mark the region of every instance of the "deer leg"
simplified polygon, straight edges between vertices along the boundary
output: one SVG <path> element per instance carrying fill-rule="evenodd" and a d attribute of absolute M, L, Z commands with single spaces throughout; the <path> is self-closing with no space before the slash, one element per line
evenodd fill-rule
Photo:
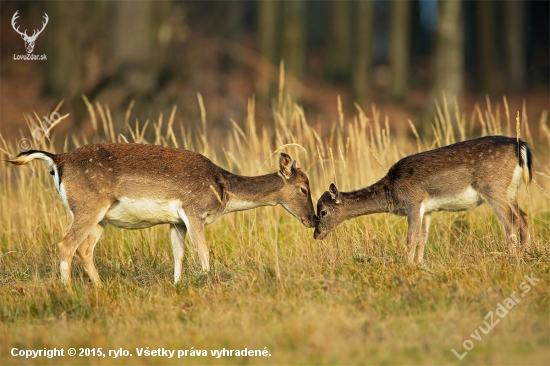
<path fill-rule="evenodd" d="M 101 287 L 101 281 L 97 270 L 94 264 L 93 255 L 94 248 L 102 234 L 104 229 L 104 225 L 98 224 L 93 227 L 88 235 L 81 244 L 77 247 L 77 253 L 81 259 L 88 274 L 91 279 L 94 286 L 97 287 Z"/>
<path fill-rule="evenodd" d="M 78 245 L 81 240 L 80 239 L 85 237 L 87 233 L 79 235 L 71 228 L 67 234 L 58 244 L 59 251 L 60 265 L 61 282 L 65 285 L 70 285 L 70 276 L 72 259 Z"/>
<path fill-rule="evenodd" d="M 182 270 L 182 265 L 184 254 L 184 242 L 187 229 L 184 225 L 175 225 L 170 227 L 171 245 L 172 250 L 174 259 L 174 284 L 180 281 Z"/>
<path fill-rule="evenodd" d="M 414 263 L 415 252 L 417 245 L 421 239 L 422 231 L 423 205 L 419 209 L 412 213 L 407 216 L 408 222 L 407 244 L 408 250 L 408 259 L 409 263 Z"/>
<path fill-rule="evenodd" d="M 79 246 L 90 233 L 96 223 L 89 223 L 85 224 L 75 220 L 65 237 L 58 243 L 60 263 L 61 282 L 65 285 L 70 285 L 70 277 L 72 261 L 74 254 Z"/>
<path fill-rule="evenodd" d="M 517 221 L 517 226 L 519 226 L 519 232 L 522 246 L 527 248 L 530 244 L 529 224 L 527 215 L 520 207 L 515 199 L 511 204 L 515 216 L 519 218 L 518 223 Z"/>
<path fill-rule="evenodd" d="M 521 242 L 524 247 L 525 248 L 529 247 L 530 243 L 529 223 L 527 214 L 521 209 L 518 204 L 518 210 L 522 223 L 520 230 Z"/>
<path fill-rule="evenodd" d="M 505 230 L 510 251 L 514 251 L 517 246 L 518 242 L 518 230 L 521 225 L 521 220 L 514 212 L 514 211 L 508 202 L 503 201 L 499 200 L 495 200 L 491 198 L 487 198 L 486 200 L 492 208 L 495 213 L 502 223 L 505 229 Z"/>
<path fill-rule="evenodd" d="M 204 220 L 192 217 L 188 217 L 182 208 L 179 213 L 179 214 L 185 224 L 188 233 L 191 241 L 196 249 L 199 255 L 201 261 L 202 269 L 206 271 L 210 270 L 209 260 L 209 256 L 208 245 L 207 247 L 204 231 Z"/>
<path fill-rule="evenodd" d="M 102 221 L 104 215 L 108 208 L 107 208 L 98 215 L 94 215 L 90 214 L 90 211 L 82 210 L 85 214 L 74 213 L 73 221 L 69 230 L 63 239 L 58 243 L 60 263 L 61 280 L 64 285 L 69 285 L 72 260 L 75 253 L 78 248 L 95 228 L 98 223 Z"/>
<path fill-rule="evenodd" d="M 421 263 L 423 259 L 424 251 L 428 238 L 429 229 L 431 221 L 431 215 L 429 214 L 425 214 L 423 218 L 422 223 L 421 237 L 418 243 L 417 258 L 417 263 Z"/>
<path fill-rule="evenodd" d="M 188 226 L 188 231 L 191 241 L 195 247 L 199 255 L 201 261 L 202 269 L 205 271 L 209 271 L 210 267 L 209 262 L 209 256 L 208 245 L 207 247 L 204 231 L 204 225 L 201 223 L 195 223 Z"/>

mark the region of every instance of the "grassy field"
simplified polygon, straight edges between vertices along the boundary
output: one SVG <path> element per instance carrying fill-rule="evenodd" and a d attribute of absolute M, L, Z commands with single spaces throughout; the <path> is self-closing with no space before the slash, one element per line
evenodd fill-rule
<path fill-rule="evenodd" d="M 520 204 L 529 215 L 533 244 L 519 256 L 509 254 L 501 224 L 487 205 L 466 213 L 435 213 L 423 265 L 407 265 L 405 251 L 406 219 L 381 213 L 348 221 L 323 241 L 314 241 L 312 229 L 306 229 L 279 206 L 226 215 L 206 229 L 213 269 L 202 274 L 198 257 L 188 240 L 181 284 L 173 285 L 173 266 L 167 225 L 136 231 L 108 228 L 96 248 L 95 261 L 105 286 L 95 290 L 76 256 L 73 264 L 73 285 L 69 290 L 60 285 L 56 244 L 69 224 L 69 217 L 56 192 L 49 173 L 39 162 L 18 168 L 3 163 L 0 178 L 0 364 L 386 364 L 550 364 L 549 244 L 550 240 L 550 155 L 547 117 L 543 116 L 540 129 L 531 131 L 524 116 L 520 133 L 533 149 L 536 184 L 521 189 Z M 395 161 L 411 153 L 486 134 L 516 135 L 514 112 L 492 108 L 469 116 L 451 115 L 445 105 L 436 117 L 431 138 L 424 138 L 411 128 L 411 139 L 394 139 L 387 122 L 374 109 L 336 120 L 325 136 L 308 125 L 303 110 L 282 93 L 274 109 L 272 126 L 257 127 L 254 120 L 254 103 L 250 102 L 248 116 L 223 137 L 209 137 L 206 112 L 199 128 L 187 126 L 175 134 L 173 115 L 148 125 L 149 134 L 134 126 L 128 113 L 126 130 L 116 131 L 105 106 L 89 105 L 97 136 L 93 141 L 143 141 L 143 136 L 155 136 L 146 142 L 182 147 L 202 153 L 227 170 L 248 175 L 266 174 L 275 171 L 279 150 L 291 154 L 309 175 L 314 198 L 318 198 L 333 180 L 343 190 L 363 187 L 378 180 Z M 34 147 L 53 151 L 53 146 L 85 143 L 77 137 L 58 136 L 54 142 L 44 137 Z M 63 349 L 64 356 L 29 358 L 12 356 L 13 351 Z M 17 141 L 1 141 L 4 158 L 18 154 Z M 175 350 L 174 356 L 137 356 L 147 346 L 149 350 Z M 512 295 L 520 300 L 504 314 L 502 307 Z M 232 350 L 234 355 L 212 356 L 212 351 Z M 258 351 L 256 356 L 241 356 L 249 350 Z M 68 356 L 69 348 L 75 348 L 77 356 Z M 498 324 L 486 334 L 490 322 Z"/>

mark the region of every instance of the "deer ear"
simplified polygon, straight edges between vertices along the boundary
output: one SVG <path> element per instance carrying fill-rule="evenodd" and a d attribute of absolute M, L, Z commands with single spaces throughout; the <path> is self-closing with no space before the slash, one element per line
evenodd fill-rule
<path fill-rule="evenodd" d="M 337 204 L 341 203 L 341 197 L 340 193 L 334 183 L 331 183 L 331 184 L 328 191 L 331 197 Z"/>
<path fill-rule="evenodd" d="M 285 153 L 281 153 L 280 156 L 280 162 L 279 160 L 281 174 L 287 179 L 291 178 L 293 171 L 292 173 L 293 167 L 295 170 L 295 167 L 296 161 L 293 161 L 291 157 Z"/>

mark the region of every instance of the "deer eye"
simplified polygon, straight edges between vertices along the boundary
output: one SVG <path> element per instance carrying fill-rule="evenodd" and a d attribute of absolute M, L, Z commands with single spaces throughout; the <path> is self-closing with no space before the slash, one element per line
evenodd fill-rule
<path fill-rule="evenodd" d="M 324 211 L 320 211 L 322 212 L 320 213 L 322 217 L 326 216 L 327 215 L 327 211 L 326 210 L 322 210 Z"/>
<path fill-rule="evenodd" d="M 305 195 L 307 195 L 308 192 L 307 189 L 303 188 L 300 188 L 301 192 Z"/>

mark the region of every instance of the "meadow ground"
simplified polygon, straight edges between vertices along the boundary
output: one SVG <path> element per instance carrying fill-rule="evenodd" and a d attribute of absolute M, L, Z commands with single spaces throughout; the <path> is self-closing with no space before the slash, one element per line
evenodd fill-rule
<path fill-rule="evenodd" d="M 201 273 L 198 258 L 188 239 L 181 284 L 174 285 L 168 226 L 134 231 L 108 228 L 96 248 L 95 260 L 105 287 L 94 289 L 77 256 L 73 268 L 73 284 L 69 290 L 60 285 L 56 244 L 69 224 L 69 216 L 57 195 L 47 170 L 39 162 L 18 168 L 3 164 L 0 173 L 0 364 L 58 365 L 63 364 L 511 364 L 521 365 L 550 364 L 549 244 L 550 240 L 550 153 L 547 115 L 543 115 L 535 132 L 522 118 L 521 134 L 534 150 L 535 185 L 521 189 L 520 204 L 529 215 L 533 244 L 520 255 L 509 253 L 500 223 L 487 205 L 466 213 L 435 213 L 423 265 L 407 265 L 405 254 L 406 219 L 384 213 L 347 221 L 323 241 L 314 241 L 312 229 L 306 229 L 279 206 L 226 215 L 206 229 L 212 264 L 210 273 Z M 205 117 L 199 131 L 185 127 L 177 138 L 173 131 L 173 117 L 150 126 L 155 143 L 182 147 L 201 152 L 226 169 L 246 175 L 266 174 L 275 170 L 279 150 L 293 155 L 309 176 L 314 198 L 318 198 L 333 180 L 343 190 L 363 187 L 378 180 L 397 159 L 415 152 L 482 135 L 505 134 L 516 136 L 514 112 L 480 111 L 475 116 L 450 115 L 445 105 L 436 117 L 431 138 L 424 138 L 411 129 L 412 139 L 395 140 L 375 109 L 336 121 L 328 135 L 320 136 L 306 121 L 303 110 L 282 94 L 274 108 L 273 126 L 256 127 L 252 101 L 246 121 L 236 122 L 227 135 L 210 141 Z M 115 131 L 106 108 L 89 105 L 98 140 L 144 142 L 140 128 L 127 126 L 126 131 Z M 64 356 L 30 358 L 11 356 L 21 350 L 46 350 L 63 349 Z M 174 356 L 138 356 L 140 349 L 177 351 Z M 18 152 L 17 141 L 0 141 L 5 158 Z M 57 136 L 60 145 L 83 144 L 82 138 Z M 57 143 L 43 137 L 36 147 L 52 151 Z M 234 350 L 233 356 L 212 357 L 211 351 Z M 267 351 L 261 356 L 240 356 L 244 350 Z M 69 348 L 75 348 L 77 356 L 68 356 Z"/>

